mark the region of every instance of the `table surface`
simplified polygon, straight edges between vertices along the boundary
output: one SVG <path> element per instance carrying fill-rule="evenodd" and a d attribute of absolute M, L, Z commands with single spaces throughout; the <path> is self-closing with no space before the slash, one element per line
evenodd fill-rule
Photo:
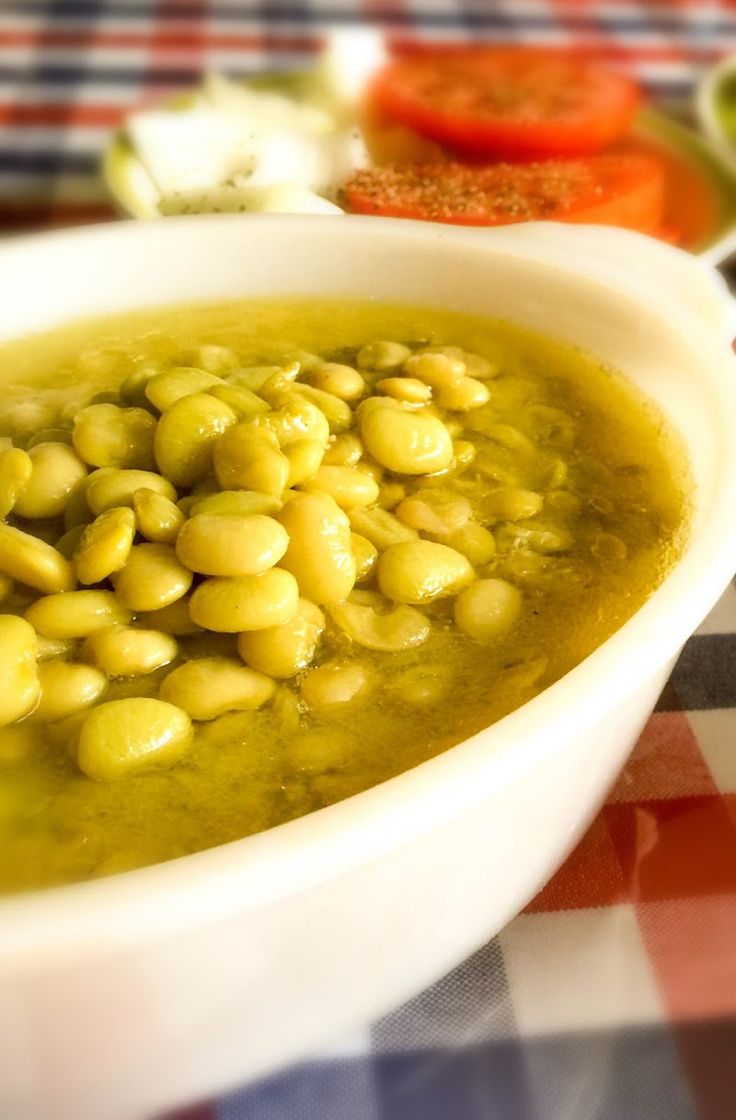
<path fill-rule="evenodd" d="M 295 1068 L 179 1114 L 177 1120 L 467 1120 L 733 1120 L 736 1115 L 736 589 L 733 585 L 687 646 L 645 731 L 606 805 L 566 864 L 521 915 L 451 974 L 392 1014 Z M 204 67 L 239 75 L 305 63 L 328 27 L 373 22 L 400 38 L 487 39 L 536 44 L 575 44 L 626 67 L 663 103 L 685 106 L 700 72 L 736 44 L 736 6 L 731 2 L 590 3 L 585 0 L 387 0 L 242 3 L 235 0 L 6 0 L 0 7 L 0 232 L 111 217 L 97 174 L 98 157 L 109 131 L 131 107 L 194 82 Z"/>

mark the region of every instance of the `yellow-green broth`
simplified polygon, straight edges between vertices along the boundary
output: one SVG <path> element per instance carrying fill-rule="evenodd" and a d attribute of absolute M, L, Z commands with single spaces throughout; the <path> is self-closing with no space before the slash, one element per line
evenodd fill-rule
<path fill-rule="evenodd" d="M 439 311 L 354 302 L 293 300 L 186 305 L 79 323 L 0 347 L 3 392 L 0 407 L 0 433 L 24 448 L 40 429 L 68 427 L 74 413 L 100 391 L 114 391 L 136 368 L 192 363 L 190 352 L 207 343 L 230 347 L 242 366 L 286 362 L 303 350 L 336 362 L 354 362 L 356 348 L 374 339 L 396 340 L 411 346 L 456 345 L 497 362 L 501 373 L 489 382 L 491 403 L 456 417 L 477 453 L 473 463 L 442 481 L 468 495 L 481 522 L 487 495 L 508 479 L 544 494 L 542 514 L 515 525 L 491 522 L 498 553 L 488 569 L 522 589 L 525 611 L 509 635 L 484 646 L 462 636 L 452 623 L 452 602 L 444 599 L 423 608 L 433 623 L 427 643 L 404 653 L 359 652 L 361 661 L 371 663 L 381 684 L 367 701 L 328 718 L 309 711 L 298 700 L 299 678 L 280 684 L 275 701 L 259 711 L 234 713 L 197 726 L 192 752 L 175 767 L 102 784 L 83 776 L 74 759 L 81 718 L 41 726 L 30 718 L 0 729 L 0 888 L 7 891 L 83 879 L 175 857 L 251 834 L 344 798 L 429 759 L 525 702 L 575 666 L 633 614 L 662 580 L 682 549 L 688 521 L 689 478 L 683 449 L 660 413 L 618 374 L 568 346 L 507 323 Z M 237 657 L 234 635 L 207 634 L 179 639 L 180 658 L 213 653 Z M 112 681 L 104 699 L 156 694 L 171 665 L 148 676 Z M 347 637 L 328 625 L 316 662 L 354 654 Z M 514 427 L 531 441 L 534 449 L 507 447 L 487 433 L 498 423 Z M 571 547 L 544 556 L 535 528 L 569 532 Z M 10 516 L 9 520 L 54 542 L 64 531 L 60 523 L 25 523 Z M 0 611 L 22 613 L 30 599 L 21 587 Z M 408 493 L 420 482 L 406 479 Z"/>

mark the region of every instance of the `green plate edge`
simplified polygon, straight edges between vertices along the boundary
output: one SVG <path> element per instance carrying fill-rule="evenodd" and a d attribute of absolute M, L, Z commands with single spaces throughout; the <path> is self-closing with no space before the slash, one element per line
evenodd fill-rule
<path fill-rule="evenodd" d="M 717 201 L 717 219 L 715 227 L 706 239 L 690 248 L 693 253 L 704 255 L 717 262 L 736 246 L 733 242 L 736 237 L 736 168 L 731 168 L 708 139 L 682 124 L 654 110 L 646 109 L 638 114 L 634 132 L 663 145 L 700 170 L 711 186 Z M 137 196 L 131 177 L 131 170 L 135 157 L 124 131 L 114 135 L 102 156 L 102 179 L 121 216 L 148 219 L 159 216 L 150 213 Z M 284 74 L 260 76 L 246 81 L 249 86 L 297 95 L 304 89 L 307 76 L 304 71 Z M 167 100 L 165 104 L 184 108 L 192 102 L 193 94 L 186 93 Z"/>
<path fill-rule="evenodd" d="M 736 169 L 730 165 L 707 137 L 657 111 L 646 109 L 638 114 L 635 127 L 635 132 L 662 145 L 683 158 L 692 166 L 701 171 L 713 190 L 718 206 L 716 224 L 710 235 L 701 242 L 689 248 L 691 252 L 718 260 L 720 249 L 726 255 L 736 247 L 731 242 L 736 232 Z"/>

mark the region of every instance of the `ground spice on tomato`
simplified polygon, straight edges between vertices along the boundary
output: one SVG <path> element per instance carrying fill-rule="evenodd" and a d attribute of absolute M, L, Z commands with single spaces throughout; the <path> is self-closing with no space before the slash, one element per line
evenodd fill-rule
<path fill-rule="evenodd" d="M 560 64 L 556 62 L 552 82 L 546 68 L 524 72 L 516 68 L 510 81 L 504 82 L 466 65 L 453 65 L 445 62 L 440 72 L 427 74 L 426 79 L 418 82 L 416 92 L 427 107 L 443 112 L 473 112 L 516 121 L 530 122 L 556 119 L 577 111 L 584 78 L 578 67 L 571 67 L 568 74 L 560 73 Z"/>
<path fill-rule="evenodd" d="M 544 162 L 523 164 L 523 171 L 516 165 L 502 163 L 481 167 L 457 163 L 393 165 L 358 171 L 349 180 L 343 193 L 342 204 L 348 209 L 358 209 L 352 203 L 360 195 L 360 212 L 400 213 L 410 211 L 426 220 L 451 221 L 460 216 L 467 218 L 477 214 L 479 222 L 538 220 L 562 212 L 579 202 L 582 196 L 594 199 L 602 194 L 602 187 L 584 161 Z"/>

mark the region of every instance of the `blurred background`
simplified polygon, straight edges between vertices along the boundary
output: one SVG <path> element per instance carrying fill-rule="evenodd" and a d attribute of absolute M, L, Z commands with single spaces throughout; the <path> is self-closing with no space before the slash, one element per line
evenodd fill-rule
<path fill-rule="evenodd" d="M 736 591 L 731 588 L 715 619 L 691 643 L 611 800 L 569 862 L 521 917 L 450 976 L 400 1010 L 303 1065 L 178 1115 L 194 1120 L 733 1120 L 736 1115 L 736 766 L 732 747 L 736 730 Z M 237 78 L 309 67 L 334 30 L 379 29 L 394 51 L 429 45 L 492 43 L 571 50 L 634 78 L 642 90 L 650 140 L 662 149 L 669 204 L 677 211 L 667 235 L 719 262 L 732 251 L 736 209 L 736 87 L 722 61 L 736 50 L 736 4 L 731 0 L 464 0 L 283 0 L 0 0 L 0 233 L 12 233 L 117 218 L 125 208 L 101 175 L 102 156 L 130 113 L 197 86 L 207 71 Z"/>
<path fill-rule="evenodd" d="M 0 223 L 6 229 L 104 219 L 114 212 L 99 174 L 100 156 L 110 136 L 132 110 L 196 85 L 205 70 L 242 78 L 267 70 L 290 70 L 310 65 L 331 30 L 380 28 L 394 45 L 484 42 L 574 49 L 636 77 L 650 102 L 674 118 L 693 122 L 695 91 L 710 67 L 736 48 L 736 9 L 731 0 L 612 0 L 306 0 L 248 3 L 238 0 L 4 0 L 0 5 Z"/>

